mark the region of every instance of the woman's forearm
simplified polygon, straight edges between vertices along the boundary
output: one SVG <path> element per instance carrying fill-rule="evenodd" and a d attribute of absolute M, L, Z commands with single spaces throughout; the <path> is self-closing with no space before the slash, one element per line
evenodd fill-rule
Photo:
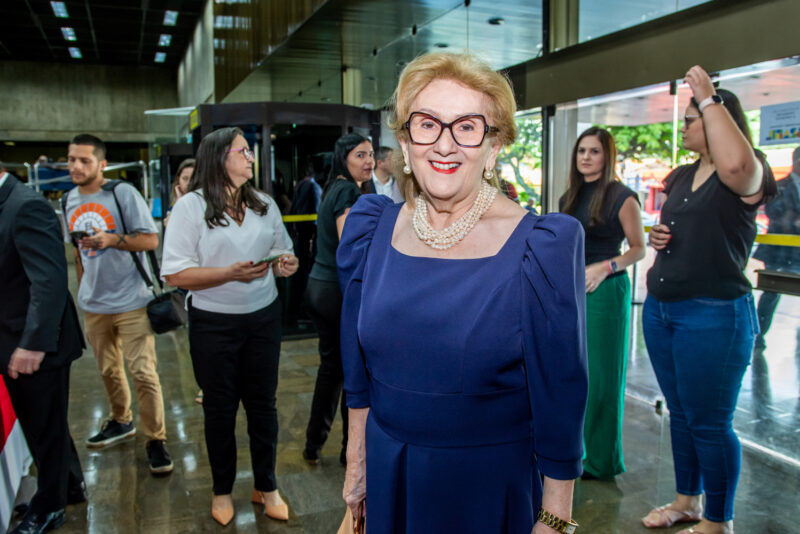
<path fill-rule="evenodd" d="M 364 462 L 366 458 L 365 435 L 367 417 L 370 409 L 368 408 L 348 408 L 349 423 L 348 426 L 348 439 L 347 458 L 348 464 L 352 462 Z"/>
<path fill-rule="evenodd" d="M 632 246 L 623 254 L 611 259 L 617 263 L 618 271 L 623 270 L 644 258 L 645 254 L 645 244 Z"/>
<path fill-rule="evenodd" d="M 544 476 L 542 506 L 545 510 L 558 517 L 566 521 L 572 519 L 572 507 L 574 484 L 574 480 L 557 480 Z"/>
<path fill-rule="evenodd" d="M 232 280 L 230 267 L 192 267 L 171 275 L 165 275 L 166 282 L 171 286 L 189 290 L 201 290 L 219 286 Z"/>

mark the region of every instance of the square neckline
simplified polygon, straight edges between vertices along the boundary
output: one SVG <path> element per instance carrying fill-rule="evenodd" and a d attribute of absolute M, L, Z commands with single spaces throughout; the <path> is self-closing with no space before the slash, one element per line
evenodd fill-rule
<path fill-rule="evenodd" d="M 392 252 L 406 258 L 426 260 L 455 261 L 474 261 L 489 260 L 501 256 L 509 246 L 509 245 L 516 237 L 524 223 L 530 217 L 535 217 L 529 212 L 523 215 L 498 251 L 493 255 L 470 258 L 445 258 L 430 256 L 420 256 L 407 254 L 397 249 L 393 243 L 393 237 L 402 204 L 397 204 L 398 208 L 395 212 L 394 218 L 389 226 L 389 247 Z"/>

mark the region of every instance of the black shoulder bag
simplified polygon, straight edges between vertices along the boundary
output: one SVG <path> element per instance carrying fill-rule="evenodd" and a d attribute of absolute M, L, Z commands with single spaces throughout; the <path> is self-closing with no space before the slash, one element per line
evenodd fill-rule
<path fill-rule="evenodd" d="M 188 317 L 185 307 L 185 292 L 178 290 L 165 291 L 159 276 L 160 269 L 155 251 L 149 250 L 147 255 L 161 291 L 160 295 L 156 293 L 154 285 L 136 252 L 130 252 L 138 272 L 149 289 L 153 292 L 154 298 L 147 305 L 147 312 L 153 331 L 159 334 L 173 330 L 186 324 Z M 102 185 L 102 189 L 111 192 L 120 216 L 123 234 L 128 234 L 124 218 L 124 214 L 114 189 L 123 182 L 119 180 L 108 180 Z M 61 198 L 62 213 L 66 224 L 68 225 L 66 213 L 67 192 Z"/>

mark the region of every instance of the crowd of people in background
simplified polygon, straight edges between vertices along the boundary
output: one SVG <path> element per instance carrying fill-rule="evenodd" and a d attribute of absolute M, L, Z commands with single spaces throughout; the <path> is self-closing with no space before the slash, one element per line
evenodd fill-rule
<path fill-rule="evenodd" d="M 397 147 L 377 146 L 357 132 L 341 136 L 328 157 L 310 154 L 292 188 L 262 192 L 252 184 L 254 155 L 242 129 L 221 128 L 201 139 L 195 158 L 182 161 L 175 174 L 166 218 L 161 278 L 186 293 L 189 344 L 212 479 L 211 516 L 223 526 L 235 516 L 236 416 L 240 402 L 246 413 L 254 486 L 251 498 L 273 519 L 286 522 L 290 516 L 275 473 L 278 431 L 277 394 L 282 312 L 276 279 L 295 276 L 304 289 L 302 309 L 316 328 L 320 360 L 301 458 L 316 466 L 338 410 L 344 426 L 339 462 L 346 467 L 343 495 L 353 525 L 368 519 L 381 532 L 571 532 L 574 479 L 610 480 L 626 471 L 622 443 L 631 304 L 629 268 L 645 257 L 647 240 L 656 252 L 642 318 L 648 354 L 670 412 L 676 498 L 641 518 L 648 529 L 696 522 L 681 533 L 730 534 L 742 451 L 731 422 L 743 376 L 755 349 L 762 349 L 780 294 L 765 291 L 756 308 L 744 270 L 756 235 L 755 213 L 766 204 L 770 232 L 800 234 L 800 147 L 794 151 L 791 176 L 777 185 L 764 155 L 754 149 L 741 104 L 733 93 L 715 87 L 701 66 L 690 68 L 685 79 L 693 94 L 681 130 L 683 146 L 699 156 L 693 164 L 678 167 L 666 178 L 661 219 L 644 237 L 639 196 L 620 181 L 615 140 L 605 128 L 589 127 L 576 140 L 557 213 L 539 216 L 531 197 L 522 202 L 514 185 L 503 178 L 497 154 L 516 139 L 515 102 L 509 80 L 473 56 L 438 52 L 419 57 L 404 68 L 390 106 Z M 159 230 L 142 195 L 130 183 L 105 179 L 106 146 L 98 137 L 82 133 L 68 144 L 67 164 L 74 188 L 61 197 L 61 222 L 44 199 L 0 168 L 0 268 L 5 305 L 0 324 L 0 367 L 38 469 L 38 489 L 14 533 L 42 532 L 64 523 L 64 507 L 89 498 L 67 422 L 70 364 L 84 349 L 80 323 L 68 286 L 63 241 L 73 246 L 78 283 L 77 302 L 109 404 L 108 418 L 84 446 L 101 450 L 143 432 L 148 470 L 159 477 L 172 472 L 154 338 L 147 313 L 153 282 L 141 267 L 159 244 Z M 798 272 L 792 250 L 761 247 L 755 255 L 768 269 Z M 281 214 L 314 216 L 286 228 Z M 134 423 L 128 377 L 138 398 L 138 423 Z"/>

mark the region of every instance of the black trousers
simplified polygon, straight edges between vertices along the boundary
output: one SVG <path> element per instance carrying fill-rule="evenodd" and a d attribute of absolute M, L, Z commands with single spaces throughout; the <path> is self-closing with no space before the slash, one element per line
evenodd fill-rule
<path fill-rule="evenodd" d="M 237 448 L 235 435 L 236 415 L 241 400 L 246 413 L 255 490 L 271 491 L 276 489 L 275 469 L 278 428 L 276 401 L 281 334 L 281 302 L 277 299 L 265 308 L 248 314 L 225 314 L 205 311 L 189 306 L 189 332 L 190 350 L 196 379 L 204 395 L 205 436 L 215 495 L 224 495 L 232 492 L 236 471 Z"/>
<path fill-rule="evenodd" d="M 326 443 L 341 396 L 341 410 L 343 425 L 343 435 L 342 446 L 346 450 L 347 440 L 348 416 L 345 395 L 342 390 L 343 382 L 343 374 L 340 341 L 340 327 L 342 296 L 338 283 L 309 278 L 305 297 L 308 309 L 319 336 L 320 367 L 317 375 L 309 422 L 306 433 L 306 449 L 317 451 Z"/>
<path fill-rule="evenodd" d="M 80 461 L 70 434 L 67 420 L 70 364 L 61 367 L 39 371 L 31 375 L 21 375 L 16 379 L 4 377 L 10 398 L 38 471 L 37 490 L 29 505 L 30 511 L 38 513 L 48 513 L 63 509 L 67 502 L 67 489 L 79 486 L 84 481 Z"/>

